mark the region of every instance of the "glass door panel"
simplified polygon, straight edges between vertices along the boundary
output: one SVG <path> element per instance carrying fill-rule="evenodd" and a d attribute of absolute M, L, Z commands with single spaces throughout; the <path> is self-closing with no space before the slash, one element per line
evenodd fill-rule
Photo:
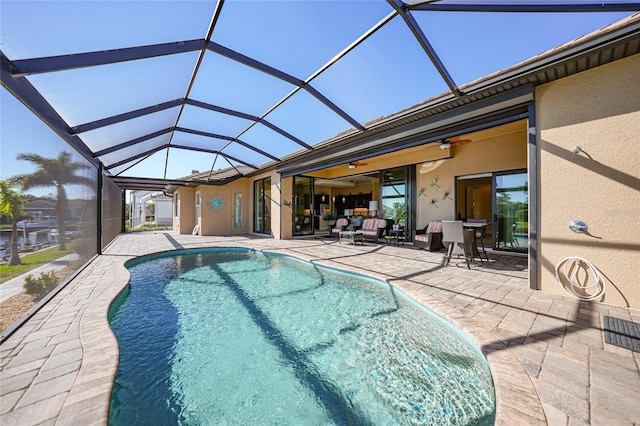
<path fill-rule="evenodd" d="M 406 179 L 407 175 L 405 167 L 400 167 L 383 171 L 381 178 L 381 205 L 380 209 L 382 218 L 394 220 L 394 223 L 405 227 L 409 224 L 407 222 L 408 214 L 408 208 L 406 196 L 407 192 L 407 184 Z"/>
<path fill-rule="evenodd" d="M 263 223 L 262 219 L 263 203 L 263 181 L 259 180 L 254 182 L 254 232 L 263 232 Z"/>
<path fill-rule="evenodd" d="M 267 178 L 254 182 L 254 232 L 269 234 L 271 229 L 270 220 L 271 190 L 271 178 Z"/>
<path fill-rule="evenodd" d="M 302 235 L 308 235 L 313 234 L 313 212 L 314 208 L 313 203 L 313 178 L 301 176 L 294 176 L 293 189 L 293 235 L 297 236 Z"/>
<path fill-rule="evenodd" d="M 526 252 L 528 248 L 528 176 L 526 171 L 514 173 L 504 174 L 495 174 L 494 186 L 495 238 L 495 248 L 513 251 Z"/>
<path fill-rule="evenodd" d="M 234 193 L 234 228 L 242 228 L 243 224 L 243 193 Z"/>
<path fill-rule="evenodd" d="M 264 232 L 271 234 L 271 203 L 272 199 L 271 194 L 271 178 L 264 179 L 264 184 L 263 211 L 263 215 L 262 219 L 264 224 Z"/>

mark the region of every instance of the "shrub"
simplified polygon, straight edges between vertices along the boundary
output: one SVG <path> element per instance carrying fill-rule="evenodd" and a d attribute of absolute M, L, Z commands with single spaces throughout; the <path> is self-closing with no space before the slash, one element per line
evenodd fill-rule
<path fill-rule="evenodd" d="M 57 286 L 59 282 L 59 280 L 54 271 L 51 271 L 47 273 L 43 272 L 39 278 L 35 278 L 30 274 L 26 276 L 23 286 L 24 289 L 27 294 L 32 294 L 38 296 L 38 298 L 42 298 Z"/>

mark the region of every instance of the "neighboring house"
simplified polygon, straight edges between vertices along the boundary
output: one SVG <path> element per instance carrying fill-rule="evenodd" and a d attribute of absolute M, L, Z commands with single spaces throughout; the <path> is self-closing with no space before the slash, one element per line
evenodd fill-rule
<path fill-rule="evenodd" d="M 49 217 L 56 217 L 56 203 L 52 201 L 40 199 L 37 199 L 32 201 L 25 203 L 24 207 L 30 220 L 40 221 L 44 218 Z"/>
<path fill-rule="evenodd" d="M 152 216 L 151 221 L 155 222 L 157 226 L 165 226 L 172 225 L 172 197 L 155 191 L 132 191 L 130 195 L 130 226 L 133 228 L 141 225 L 147 221 L 147 217 Z"/>
<path fill-rule="evenodd" d="M 156 225 L 161 226 L 171 226 L 173 222 L 172 205 L 172 197 L 164 194 L 157 194 L 149 200 L 155 205 L 154 212 L 155 219 Z"/>
<path fill-rule="evenodd" d="M 409 241 L 412 230 L 424 228 L 431 220 L 487 219 L 493 250 L 529 257 L 529 283 L 532 288 L 564 294 L 555 277 L 555 268 L 570 256 L 581 256 L 597 267 L 613 285 L 608 287 L 604 303 L 640 308 L 640 290 L 637 283 L 640 254 L 638 216 L 640 201 L 640 151 L 637 140 L 640 129 L 640 53 L 625 58 L 614 53 L 628 48 L 629 40 L 616 42 L 615 31 L 639 20 L 637 15 L 462 87 L 469 97 L 459 100 L 447 93 L 367 125 L 380 130 L 363 136 L 338 135 L 319 153 L 297 155 L 268 171 L 239 178 L 225 178 L 226 170 L 183 178 L 192 181 L 189 186 L 174 186 L 167 188 L 174 193 L 174 229 L 184 234 L 223 235 L 256 232 L 284 240 L 300 234 L 295 218 L 307 216 L 320 217 L 328 211 L 341 215 L 360 210 L 362 216 L 377 214 L 382 217 L 399 208 L 405 209 L 403 219 Z M 588 224 L 588 232 L 573 232 L 568 225 L 577 219 Z M 368 200 L 376 201 L 376 212 L 366 210 Z M 314 233 L 321 228 L 312 226 L 303 233 Z"/>
<path fill-rule="evenodd" d="M 85 216 L 85 210 L 87 207 L 87 200 L 77 199 L 71 199 L 67 201 L 67 216 L 66 220 L 82 220 L 83 216 Z"/>
<path fill-rule="evenodd" d="M 57 217 L 56 202 L 42 199 L 36 199 L 25 204 L 25 210 L 26 210 L 30 220 L 39 221 L 49 217 Z M 87 204 L 87 200 L 77 199 L 69 199 L 67 202 L 67 212 L 66 210 L 65 220 L 70 221 L 75 221 L 80 220 L 83 218 Z"/>
<path fill-rule="evenodd" d="M 130 194 L 130 215 L 129 222 L 131 229 L 142 225 L 146 221 L 145 212 L 145 206 L 146 202 L 150 199 L 153 193 L 150 191 L 132 191 Z"/>

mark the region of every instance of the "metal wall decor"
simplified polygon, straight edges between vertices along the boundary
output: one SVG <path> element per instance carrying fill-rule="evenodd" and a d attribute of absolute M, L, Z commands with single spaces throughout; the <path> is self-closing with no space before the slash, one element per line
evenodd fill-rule
<path fill-rule="evenodd" d="M 219 213 L 223 211 L 227 203 L 225 199 L 224 200 L 224 195 L 218 193 L 214 193 L 208 197 L 206 204 L 209 211 L 215 213 Z"/>

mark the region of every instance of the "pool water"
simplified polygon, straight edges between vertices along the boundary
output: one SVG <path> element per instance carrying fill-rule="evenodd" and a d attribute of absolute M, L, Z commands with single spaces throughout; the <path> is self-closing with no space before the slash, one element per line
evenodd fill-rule
<path fill-rule="evenodd" d="M 486 360 L 457 329 L 434 314 L 411 301 L 396 289 L 379 281 L 318 266 L 286 256 L 241 249 L 202 249 L 145 257 L 130 263 L 131 283 L 110 309 L 110 323 L 120 346 L 120 363 L 112 395 L 109 423 L 113 425 L 176 425 L 240 424 L 244 425 L 417 424 L 494 424 L 495 400 L 492 379 Z"/>

